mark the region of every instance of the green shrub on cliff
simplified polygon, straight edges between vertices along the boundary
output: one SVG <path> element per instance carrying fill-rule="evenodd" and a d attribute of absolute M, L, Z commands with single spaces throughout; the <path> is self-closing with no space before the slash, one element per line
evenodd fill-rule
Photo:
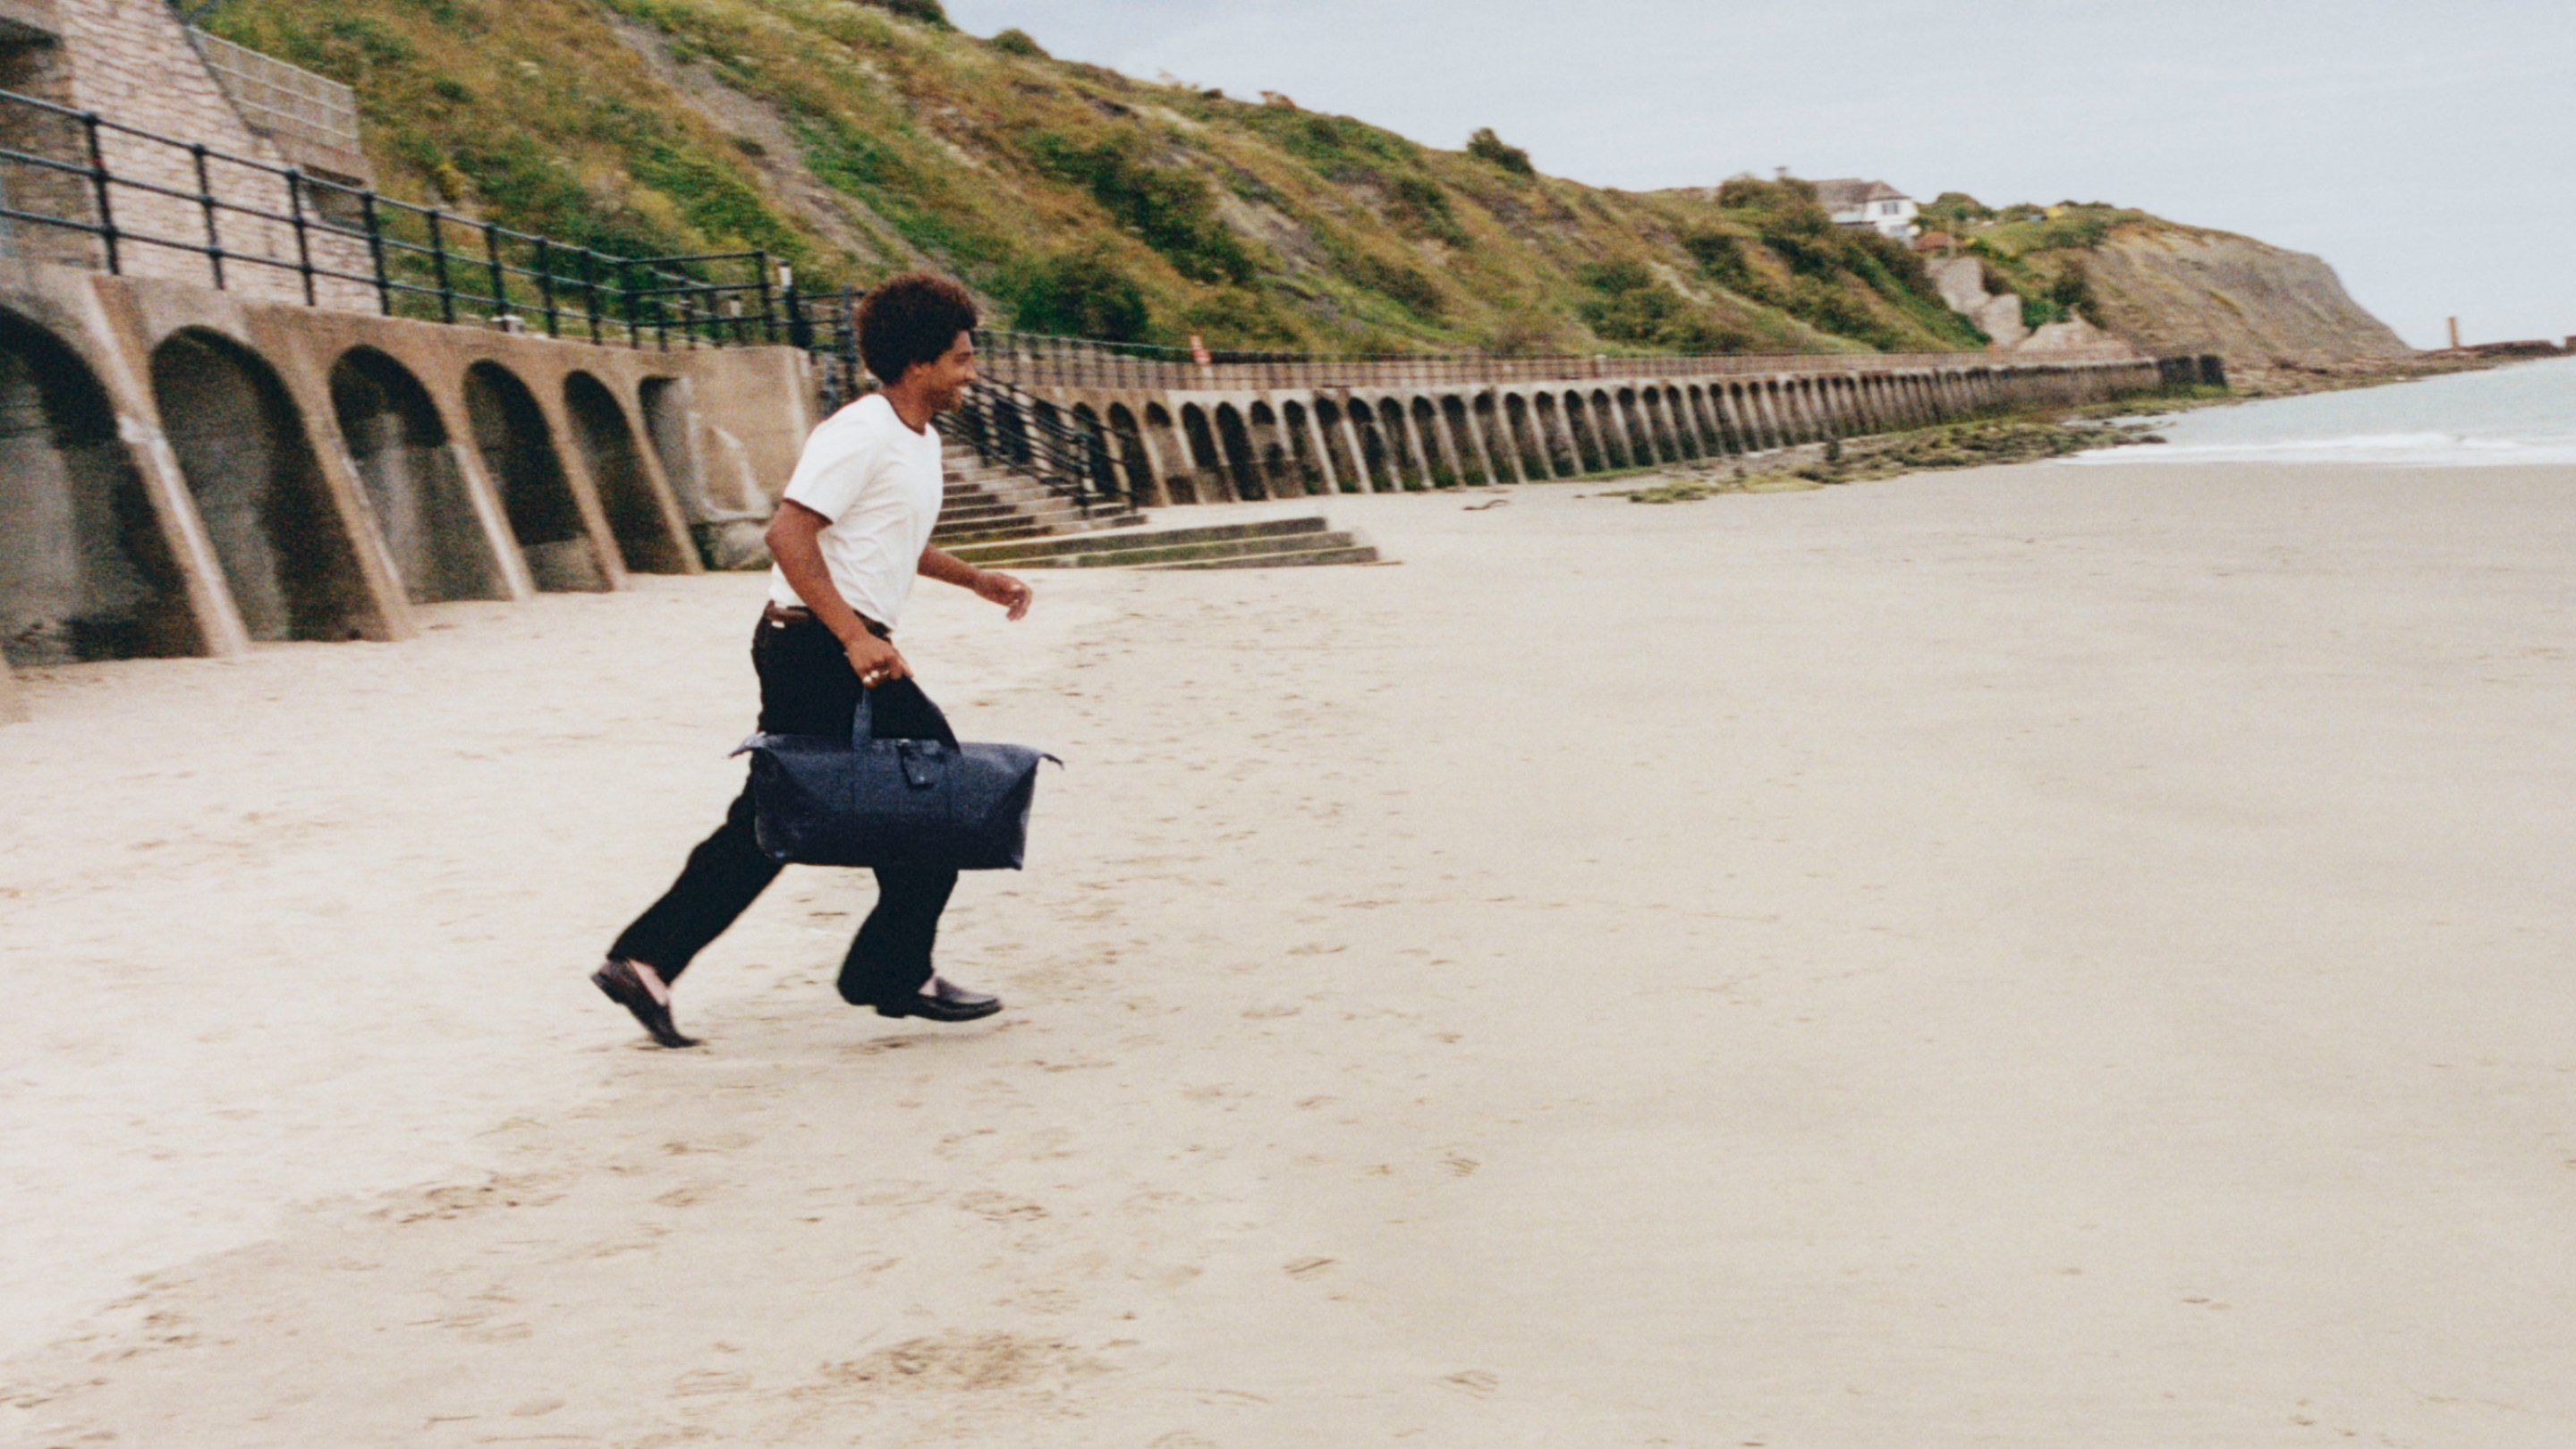
<path fill-rule="evenodd" d="M 1743 240 L 1736 235 L 1712 230 L 1699 230 L 1684 234 L 1682 248 L 1693 258 L 1702 274 L 1720 285 L 1744 295 L 1756 295 L 1767 286 L 1767 280 L 1755 273 L 1746 258 Z"/>
<path fill-rule="evenodd" d="M 1740 223 L 1768 240 L 1828 238 L 1834 231 L 1830 215 L 1821 204 L 1812 183 L 1790 176 L 1767 182 L 1751 176 L 1737 176 L 1721 184 L 1716 197 L 1717 205 Z"/>
<path fill-rule="evenodd" d="M 2091 313 L 2094 303 L 2089 271 L 2080 258 L 2070 258 L 2052 281 L 2047 295 L 2050 300 L 2071 313 Z"/>
<path fill-rule="evenodd" d="M 1365 288 L 1388 297 L 1417 318 L 1427 321 L 1437 319 L 1444 309 L 1445 300 L 1437 284 L 1419 268 L 1391 260 L 1369 251 L 1351 251 L 1342 264 L 1345 274 Z"/>
<path fill-rule="evenodd" d="M 1944 231 L 1960 237 L 1970 229 L 1994 220 L 1995 212 L 1967 193 L 1951 191 L 1942 193 L 1930 202 L 1921 204 L 1918 209 L 1918 225 L 1927 231 Z"/>
<path fill-rule="evenodd" d="M 2024 295 L 2019 298 L 2022 324 L 2027 328 L 2035 330 L 2041 327 L 2066 320 L 2066 311 L 2060 304 L 2045 296 Z"/>
<path fill-rule="evenodd" d="M 1009 302 L 1013 326 L 1024 331 L 1124 341 L 1146 340 L 1152 333 L 1150 310 L 1141 285 L 1099 249 L 1089 249 L 1057 254 L 1007 270 L 997 288 Z"/>
<path fill-rule="evenodd" d="M 1297 349 L 1308 341 L 1295 324 L 1280 314 L 1267 296 L 1250 288 L 1228 288 L 1214 292 L 1191 306 L 1181 318 L 1190 330 L 1206 337 L 1221 339 L 1238 348 Z"/>
<path fill-rule="evenodd" d="M 1465 148 L 1467 154 L 1520 176 L 1535 176 L 1535 170 L 1527 151 L 1504 143 L 1492 128 L 1480 128 L 1471 134 Z"/>
<path fill-rule="evenodd" d="M 1427 178 L 1417 175 L 1397 175 L 1388 180 L 1390 219 L 1407 234 L 1419 238 L 1440 240 L 1456 248 L 1473 244 L 1453 213 L 1447 190 Z"/>
<path fill-rule="evenodd" d="M 1697 352 L 1733 351 L 1741 345 L 1741 336 L 1709 316 L 1636 261 L 1622 260 L 1588 267 L 1582 277 L 1593 294 L 1578 305 L 1578 314 L 1595 333 L 1606 339 L 1642 347 Z"/>
<path fill-rule="evenodd" d="M 900 16 L 945 29 L 950 28 L 950 21 L 940 0 L 861 0 L 861 2 Z"/>
<path fill-rule="evenodd" d="M 1118 131 L 1089 142 L 1077 142 L 1049 132 L 1040 132 L 1028 142 L 1030 153 L 1049 174 L 1082 185 L 1117 222 L 1167 258 L 1184 275 L 1198 281 L 1239 283 L 1250 282 L 1258 271 L 1251 250 L 1217 218 L 1213 190 L 1198 175 L 1146 160 L 1144 142 L 1136 131 Z"/>

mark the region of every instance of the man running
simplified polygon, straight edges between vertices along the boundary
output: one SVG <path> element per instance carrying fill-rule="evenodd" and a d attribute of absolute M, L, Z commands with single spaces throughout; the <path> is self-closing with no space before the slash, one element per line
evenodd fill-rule
<path fill-rule="evenodd" d="M 769 598 L 751 644 L 762 697 L 758 729 L 776 734 L 845 734 L 865 688 L 879 738 L 956 740 L 941 712 L 917 684 L 892 635 L 917 574 L 966 588 L 1022 619 L 1033 593 L 1022 580 L 965 564 L 929 543 L 945 492 L 935 414 L 952 409 L 975 376 L 973 300 L 953 279 L 918 272 L 896 278 L 867 295 L 855 317 L 861 358 L 883 387 L 835 413 L 809 437 L 765 539 L 774 559 Z M 744 911 L 781 870 L 754 842 L 754 802 L 748 783 L 719 828 L 694 849 L 674 885 L 621 934 L 591 979 L 665 1047 L 695 1046 L 672 1022 L 670 987 L 698 953 Z M 848 950 L 837 984 L 843 999 L 887 1016 L 966 1022 L 1001 1010 L 997 997 L 960 988 L 935 974 L 932 955 L 937 923 L 957 879 L 951 869 L 878 868 L 879 898 Z"/>

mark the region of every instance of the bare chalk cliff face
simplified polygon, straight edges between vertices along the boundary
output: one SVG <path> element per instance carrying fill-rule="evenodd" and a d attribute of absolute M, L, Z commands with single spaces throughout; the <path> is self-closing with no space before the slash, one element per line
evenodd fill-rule
<path fill-rule="evenodd" d="M 2011 293 L 1991 293 L 1986 286 L 1984 266 L 1975 255 L 1949 256 L 1928 262 L 1927 269 L 1946 305 L 1975 323 L 1999 350 L 2013 350 L 2029 335 L 2030 329 L 2023 324 L 2020 299 Z"/>
<path fill-rule="evenodd" d="M 2178 228 L 2122 227 L 2082 255 L 2095 301 L 2093 312 L 2106 329 L 2153 352 L 2219 352 L 2238 370 L 2339 369 L 2384 364 L 2410 355 L 2411 350 L 2390 328 L 2355 302 L 2322 259 L 2233 234 Z"/>

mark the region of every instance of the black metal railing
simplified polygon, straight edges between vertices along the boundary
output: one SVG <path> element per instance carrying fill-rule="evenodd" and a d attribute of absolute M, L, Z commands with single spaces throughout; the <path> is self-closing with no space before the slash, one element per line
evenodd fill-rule
<path fill-rule="evenodd" d="M 1246 390 L 1311 387 L 1408 388 L 1614 378 L 1637 376 L 1743 376 L 1785 373 L 1852 375 L 1983 366 L 2001 360 L 1984 353 L 1616 353 L 1533 355 L 1410 353 L 1367 355 L 1186 349 L 987 329 L 976 334 L 983 372 L 1026 386 L 1137 390 Z M 2015 362 L 2082 363 L 2138 361 L 2141 355 L 2124 343 L 2058 351 Z"/>
<path fill-rule="evenodd" d="M 862 294 L 854 289 L 808 293 L 798 290 L 791 275 L 777 299 L 783 330 L 782 342 L 807 352 L 817 364 L 817 384 L 826 415 L 871 390 L 857 347 L 854 320 L 855 308 Z"/>
<path fill-rule="evenodd" d="M 153 253 L 201 258 L 212 286 L 235 291 L 250 274 L 285 275 L 306 304 L 370 305 L 382 315 L 464 321 L 637 347 L 708 346 L 781 341 L 785 321 L 771 259 L 764 250 L 630 258 L 517 230 L 151 131 L 22 93 L 0 90 L 0 218 L 44 236 L 87 239 L 74 247 L 40 246 L 32 254 L 127 273 Z"/>
<path fill-rule="evenodd" d="M 1074 501 L 1087 514 L 1100 507 L 1132 507 L 1132 492 L 1123 477 L 1124 444 L 1086 413 L 1068 410 L 1005 382 L 985 378 L 969 386 L 959 406 L 950 416 L 949 430 L 988 464 L 1033 476 L 1051 492 Z"/>

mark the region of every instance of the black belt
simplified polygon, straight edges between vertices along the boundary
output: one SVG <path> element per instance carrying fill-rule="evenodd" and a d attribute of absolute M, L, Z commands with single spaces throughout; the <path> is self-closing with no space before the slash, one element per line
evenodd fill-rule
<path fill-rule="evenodd" d="M 762 618 L 767 622 L 783 626 L 820 623 L 819 619 L 811 609 L 803 606 L 783 606 L 772 601 L 765 603 Z M 878 638 L 891 640 L 891 630 L 886 626 L 864 615 L 858 615 L 863 626 Z"/>

